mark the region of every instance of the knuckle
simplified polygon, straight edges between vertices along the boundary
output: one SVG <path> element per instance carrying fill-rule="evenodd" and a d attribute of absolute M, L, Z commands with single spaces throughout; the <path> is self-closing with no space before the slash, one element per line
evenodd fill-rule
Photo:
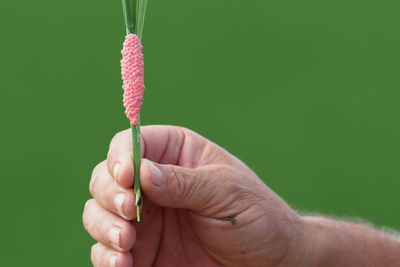
<path fill-rule="evenodd" d="M 110 144 L 110 148 L 111 147 L 120 140 L 120 139 L 125 137 L 126 135 L 127 137 L 127 131 L 128 133 L 129 129 L 125 129 L 127 130 L 123 130 L 115 134 L 111 140 Z"/>
<path fill-rule="evenodd" d="M 91 199 L 85 202 L 84 209 L 83 213 L 82 218 L 83 225 L 85 230 L 88 231 L 89 227 L 89 218 L 88 214 L 90 211 L 92 204 L 93 206 L 94 199 Z"/>
<path fill-rule="evenodd" d="M 97 178 L 99 174 L 99 173 L 103 167 L 105 163 L 105 161 L 102 162 L 96 165 L 92 172 L 91 178 L 89 184 L 89 190 L 92 196 L 94 195 L 95 189 Z"/>
<path fill-rule="evenodd" d="M 94 199 L 90 199 L 86 201 L 85 204 L 85 210 L 89 209 L 93 203 L 96 201 Z"/>
<path fill-rule="evenodd" d="M 189 135 L 196 134 L 194 131 L 186 127 L 180 126 L 176 126 L 177 130 L 181 131 L 181 132 Z"/>
<path fill-rule="evenodd" d="M 223 187 L 226 195 L 229 195 L 233 197 L 238 200 L 249 201 L 254 202 L 254 200 L 257 196 L 256 191 L 257 193 L 257 188 L 252 181 L 252 178 L 245 172 L 229 166 L 222 168 L 219 172 L 221 181 L 223 182 Z"/>
<path fill-rule="evenodd" d="M 92 177 L 96 175 L 102 168 L 105 162 L 106 161 L 101 161 L 103 162 L 98 163 L 94 168 L 92 172 Z"/>
<path fill-rule="evenodd" d="M 98 244 L 95 244 L 91 246 L 91 261 L 94 265 L 95 259 L 94 261 L 97 245 Z"/>
<path fill-rule="evenodd" d="M 215 172 L 216 178 L 223 183 L 223 187 L 225 191 L 229 194 L 234 194 L 239 192 L 244 189 L 243 188 L 240 183 L 240 179 L 238 179 L 238 176 L 240 176 L 240 173 L 235 169 L 231 167 L 227 166 L 220 166 Z"/>
<path fill-rule="evenodd" d="M 89 184 L 89 191 L 92 196 L 94 195 L 96 180 L 95 176 L 92 176 L 92 177 Z"/>
<path fill-rule="evenodd" d="M 171 182 L 172 192 L 171 196 L 177 201 L 184 199 L 189 195 L 189 184 L 192 176 L 182 171 L 178 171 L 174 169 L 176 168 L 171 168 L 171 177 L 173 178 Z"/>
<path fill-rule="evenodd" d="M 115 156 L 113 155 L 115 154 L 113 150 L 111 149 L 109 149 L 107 153 L 107 160 L 109 163 L 113 163 L 114 161 Z"/>
<path fill-rule="evenodd" d="M 174 201 L 180 201 L 188 199 L 192 194 L 198 190 L 201 185 L 200 184 L 202 180 L 199 176 L 202 175 L 198 170 L 186 169 L 182 168 L 178 170 L 172 168 L 171 175 L 173 178 L 171 182 L 172 189 L 170 194 Z"/>
<path fill-rule="evenodd" d="M 203 139 L 199 139 L 200 135 L 192 130 L 184 127 L 178 127 L 178 131 L 177 132 L 181 134 L 184 138 L 183 139 L 185 144 L 187 144 L 191 145 L 200 141 L 200 140 L 204 141 Z"/>
<path fill-rule="evenodd" d="M 98 258 L 99 252 L 98 254 L 99 248 L 99 243 L 95 243 L 97 244 L 92 245 L 91 250 L 91 256 L 90 256 L 92 264 L 95 266 L 97 266 Z"/>

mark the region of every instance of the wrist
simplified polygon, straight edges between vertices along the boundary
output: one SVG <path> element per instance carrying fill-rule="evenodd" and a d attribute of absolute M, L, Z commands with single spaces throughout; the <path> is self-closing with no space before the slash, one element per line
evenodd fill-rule
<path fill-rule="evenodd" d="M 304 228 L 301 239 L 298 258 L 301 264 L 291 266 L 302 266 L 313 267 L 322 266 L 326 267 L 333 266 L 395 266 L 394 263 L 398 263 L 400 258 L 400 243 L 399 243 L 385 234 L 364 225 L 348 222 L 338 221 L 321 217 L 304 217 Z"/>
<path fill-rule="evenodd" d="M 314 253 L 314 244 L 313 246 L 314 241 L 310 234 L 312 232 L 310 228 L 312 227 L 307 217 L 301 217 L 296 226 L 297 230 L 293 233 L 297 233 L 292 236 L 291 244 L 286 254 L 285 260 L 278 267 L 311 267 L 316 265 L 312 264 L 313 261 L 310 256 Z"/>
<path fill-rule="evenodd" d="M 328 266 L 332 255 L 341 255 L 340 251 L 335 250 L 344 248 L 340 245 L 343 233 L 338 233 L 337 228 L 339 228 L 336 221 L 321 217 L 316 217 L 308 216 L 304 218 L 306 226 L 304 233 L 305 238 L 304 247 L 304 260 L 306 264 L 303 266 Z"/>
<path fill-rule="evenodd" d="M 348 266 L 399 266 L 400 258 L 400 242 L 386 234 L 364 225 L 349 222 L 339 221 L 321 217 L 303 217 L 301 227 L 297 235 L 293 238 L 293 242 L 282 267 L 311 267 Z"/>
<path fill-rule="evenodd" d="M 298 234 L 293 239 L 292 244 L 282 267 L 307 267 L 328 266 L 329 259 L 331 256 L 333 248 L 338 241 L 335 236 L 332 236 L 332 229 L 336 227 L 334 221 L 328 219 L 317 217 L 307 217 L 302 217 L 302 222 L 299 228 Z"/>

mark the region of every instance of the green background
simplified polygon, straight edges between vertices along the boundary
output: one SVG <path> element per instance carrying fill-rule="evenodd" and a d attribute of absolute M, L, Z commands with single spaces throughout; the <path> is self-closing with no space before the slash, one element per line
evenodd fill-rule
<path fill-rule="evenodd" d="M 144 39 L 146 62 L 146 99 L 142 117 L 143 124 L 171 124 L 189 127 L 225 147 L 255 170 L 263 180 L 297 209 L 339 216 L 361 217 L 377 225 L 400 229 L 399 201 L 400 183 L 399 67 L 400 57 L 400 2 L 396 0 L 343 0 L 331 1 L 309 0 L 171 0 L 149 0 Z M 101 0 L 37 1 L 20 0 L 16 1 L 1 1 L 0 83 L 1 155 L 1 266 L 14 267 L 31 266 L 90 266 L 89 253 L 92 242 L 80 223 L 84 201 L 89 198 L 88 185 L 92 168 L 105 158 L 109 141 L 116 132 L 128 127 L 121 103 L 122 94 L 119 65 L 124 28 L 120 1 Z"/>

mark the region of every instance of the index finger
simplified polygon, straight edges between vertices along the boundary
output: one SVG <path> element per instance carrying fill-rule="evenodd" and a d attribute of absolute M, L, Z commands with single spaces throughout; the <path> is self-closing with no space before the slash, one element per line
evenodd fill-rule
<path fill-rule="evenodd" d="M 197 134 L 185 128 L 173 126 L 143 126 L 141 129 L 141 152 L 143 157 L 155 162 L 163 164 L 171 164 L 189 168 L 194 168 L 205 163 L 204 152 L 208 146 L 212 146 L 211 142 Z M 126 188 L 131 187 L 133 182 L 131 178 L 133 173 L 132 152 L 132 137 L 131 130 L 129 129 L 119 133 L 112 139 L 109 150 L 107 162 L 109 172 L 120 185 Z"/>

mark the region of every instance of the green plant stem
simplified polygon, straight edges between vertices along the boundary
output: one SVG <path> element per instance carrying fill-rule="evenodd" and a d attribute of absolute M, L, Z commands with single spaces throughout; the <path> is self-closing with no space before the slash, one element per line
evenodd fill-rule
<path fill-rule="evenodd" d="M 140 184 L 140 175 L 141 153 L 141 145 L 140 130 L 140 126 L 138 125 L 136 126 L 134 125 L 131 127 L 132 131 L 132 137 L 133 153 L 132 153 L 134 168 L 134 185 L 135 203 L 137 211 L 137 221 L 140 222 L 141 220 L 141 214 L 140 212 L 142 204 L 142 200 Z"/>
<path fill-rule="evenodd" d="M 147 4 L 147 0 L 122 0 L 123 11 L 126 29 L 127 34 L 136 34 L 141 40 L 142 38 L 144 20 Z M 140 222 L 141 220 L 141 214 L 142 198 L 140 186 L 140 173 L 141 153 L 140 126 L 140 122 L 139 125 L 131 127 L 132 131 L 132 155 L 134 167 L 134 186 L 135 202 L 137 213 L 137 221 Z"/>

